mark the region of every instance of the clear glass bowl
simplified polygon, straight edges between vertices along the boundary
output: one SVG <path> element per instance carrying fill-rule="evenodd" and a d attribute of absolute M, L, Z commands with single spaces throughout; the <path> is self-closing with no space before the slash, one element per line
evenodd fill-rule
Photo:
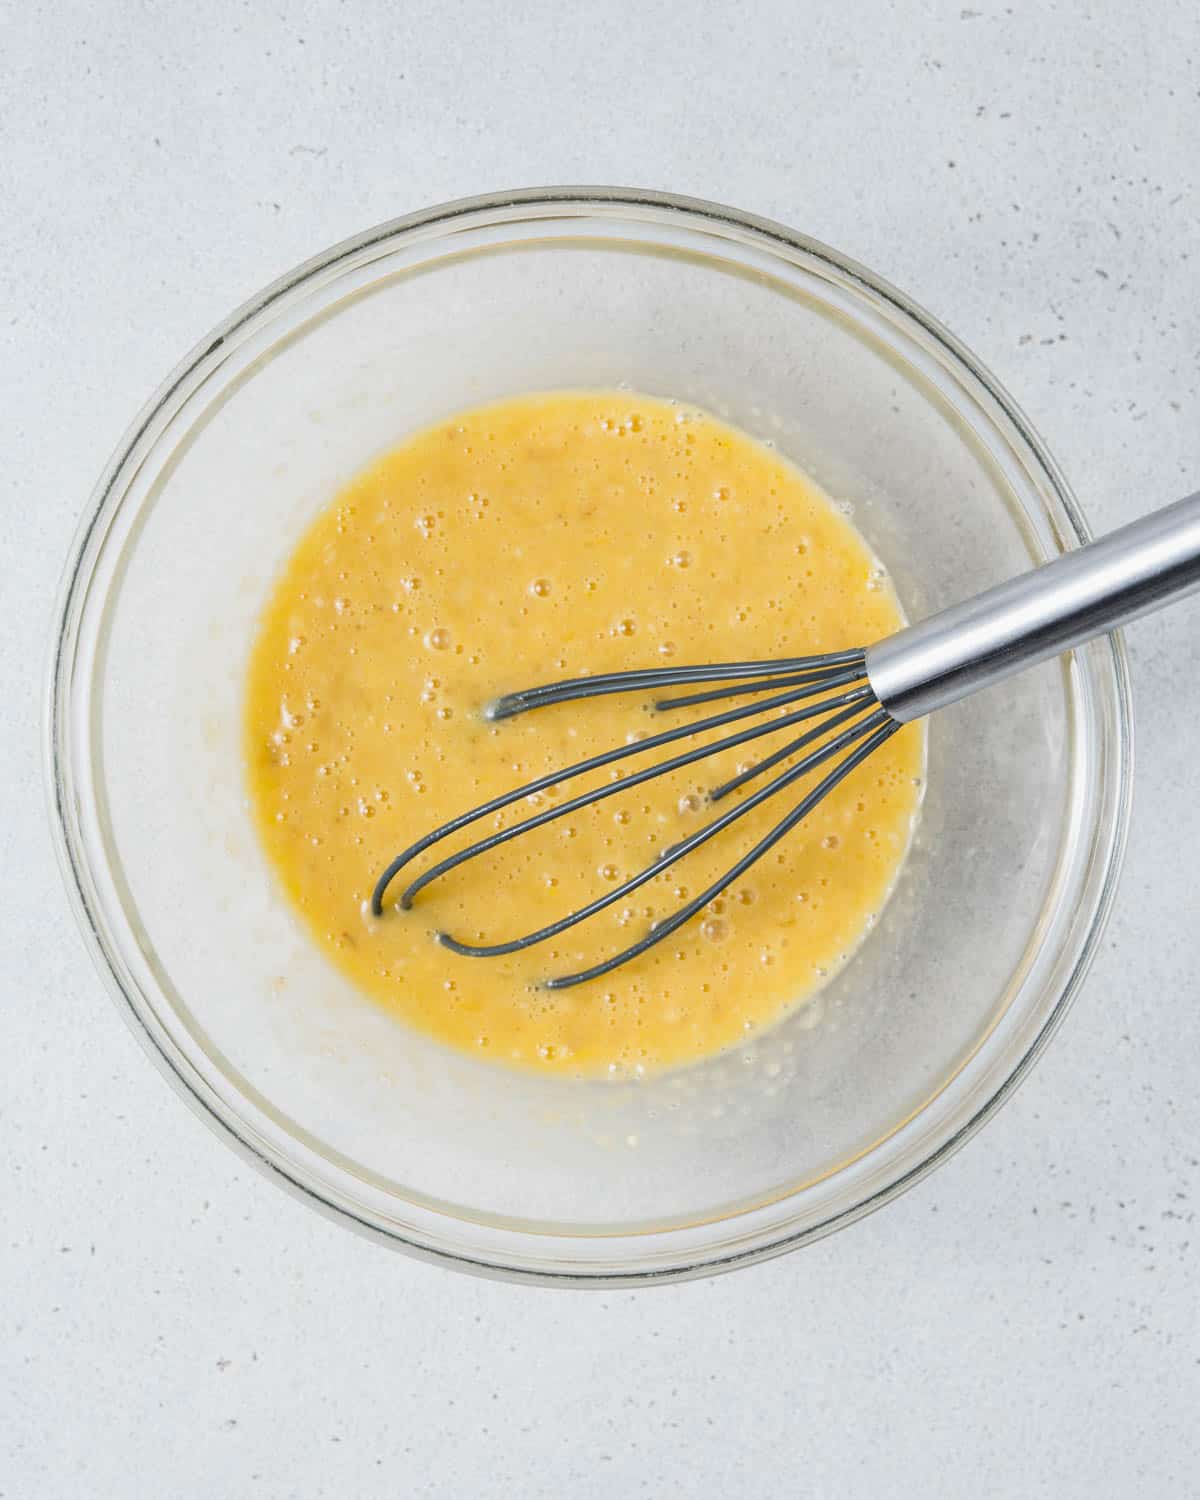
<path fill-rule="evenodd" d="M 1080 511 L 1038 438 L 1001 388 L 943 328 L 877 277 L 803 235 L 716 205 L 622 189 L 518 192 L 448 205 L 387 224 L 311 260 L 235 313 L 191 354 L 139 415 L 98 486 L 67 571 L 50 689 L 48 744 L 60 855 L 76 909 L 98 963 L 136 1033 L 198 1111 L 251 1158 L 320 1206 L 391 1243 L 476 1271 L 565 1283 L 637 1282 L 714 1272 L 807 1242 L 885 1202 L 955 1149 L 1013 1089 L 1060 1020 L 1086 969 L 1112 897 L 1129 807 L 1131 729 L 1123 647 L 1110 637 L 937 716 L 930 726 L 928 792 L 916 844 L 885 916 L 820 1000 L 733 1054 L 640 1083 L 546 1081 L 454 1055 L 404 1029 L 351 989 L 301 933 L 261 856 L 247 810 L 240 742 L 244 666 L 258 614 L 293 542 L 343 481 L 408 432 L 463 406 L 535 388 L 626 386 L 704 406 L 777 446 L 852 510 L 916 618 L 1085 540 Z"/>

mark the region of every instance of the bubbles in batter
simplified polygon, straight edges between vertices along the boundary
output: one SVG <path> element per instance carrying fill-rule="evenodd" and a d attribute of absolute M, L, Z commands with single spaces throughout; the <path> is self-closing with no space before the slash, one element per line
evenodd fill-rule
<path fill-rule="evenodd" d="M 480 710 L 503 692 L 556 679 L 633 667 L 825 652 L 870 643 L 902 622 L 890 582 L 846 516 L 776 453 L 702 413 L 631 393 L 538 394 L 459 415 L 410 439 L 351 482 L 301 541 L 270 602 L 251 658 L 246 731 L 252 803 L 261 839 L 299 916 L 336 966 L 403 1022 L 477 1058 L 571 1075 L 635 1077 L 737 1044 L 806 1001 L 804 1023 L 818 1024 L 814 992 L 846 960 L 884 903 L 906 851 L 921 790 L 923 730 L 910 725 L 850 777 L 787 839 L 669 940 L 604 979 L 559 994 L 536 988 L 539 978 L 583 967 L 629 943 L 719 876 L 805 794 L 804 780 L 598 916 L 520 954 L 488 960 L 454 956 L 432 939 L 443 928 L 471 941 L 497 942 L 546 925 L 638 871 L 716 814 L 704 793 L 749 763 L 728 755 L 644 785 L 523 836 L 432 884 L 408 910 L 370 918 L 367 898 L 379 872 L 400 848 L 474 804 L 614 745 L 639 742 L 658 728 L 644 701 L 620 696 L 569 704 L 494 724 Z M 577 781 L 548 788 L 471 831 L 498 830 L 585 789 Z M 624 768 L 597 773 L 595 785 L 627 774 Z"/>

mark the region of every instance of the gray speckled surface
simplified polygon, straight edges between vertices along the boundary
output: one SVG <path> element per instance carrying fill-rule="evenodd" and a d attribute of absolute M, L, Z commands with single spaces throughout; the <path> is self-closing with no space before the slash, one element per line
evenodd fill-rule
<path fill-rule="evenodd" d="M 1179 1495 L 1200 1493 L 1200 1056 L 1196 760 L 1200 603 L 1140 624 L 1131 635 L 1138 727 L 1137 807 L 1126 875 L 1103 953 L 1067 1026 L 1017 1098 L 963 1154 L 887 1211 L 806 1252 L 719 1280 L 648 1292 L 571 1297 L 472 1281 L 393 1256 L 324 1221 L 243 1165 L 174 1099 L 116 1017 L 74 933 L 49 851 L 36 720 L 53 592 L 70 535 L 100 466 L 132 413 L 180 354 L 232 305 L 315 248 L 405 209 L 489 187 L 558 180 L 636 182 L 724 199 L 795 224 L 873 265 L 947 321 L 1015 392 L 1063 464 L 1098 529 L 1200 484 L 1200 21 L 1189 3 L 1134 6 L 782 5 L 667 8 L 602 1 L 586 9 L 422 4 L 4 6 L 6 81 L 0 93 L 0 379 L 2 438 L 0 825 L 4 1042 L 0 1058 L 0 1496 L 742 1495 Z"/>

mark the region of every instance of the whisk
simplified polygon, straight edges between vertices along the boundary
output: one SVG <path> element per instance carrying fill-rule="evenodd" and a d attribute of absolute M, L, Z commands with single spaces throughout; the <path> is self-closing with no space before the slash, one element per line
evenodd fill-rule
<path fill-rule="evenodd" d="M 511 954 L 552 938 L 626 897 L 765 802 L 824 765 L 830 767 L 793 808 L 718 878 L 624 949 L 578 972 L 544 979 L 542 987 L 558 990 L 593 980 L 633 960 L 687 923 L 796 827 L 833 788 L 859 766 L 901 726 L 1182 597 L 1200 586 L 1200 496 L 1200 491 L 1109 535 L 864 648 L 783 659 L 633 670 L 573 679 L 506 694 L 484 709 L 487 719 L 499 720 L 585 698 L 715 684 L 654 701 L 657 714 L 751 695 L 754 700 L 671 727 L 558 770 L 504 793 L 432 830 L 391 861 L 373 889 L 372 910 L 382 916 L 384 896 L 400 870 L 443 839 L 535 793 L 639 755 L 718 730 L 726 733 L 581 794 L 457 850 L 425 869 L 404 888 L 396 904 L 407 910 L 421 890 L 458 867 L 538 827 L 663 775 L 769 736 L 787 735 L 785 742 L 707 794 L 714 806 L 795 756 L 788 768 L 666 850 L 649 866 L 586 905 L 534 931 L 504 942 L 471 945 L 441 931 L 437 940 L 457 954 L 485 957 Z"/>

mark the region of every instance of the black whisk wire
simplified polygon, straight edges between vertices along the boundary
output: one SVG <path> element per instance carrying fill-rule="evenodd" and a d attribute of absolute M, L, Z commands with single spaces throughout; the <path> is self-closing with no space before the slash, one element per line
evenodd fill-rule
<path fill-rule="evenodd" d="M 424 872 L 402 892 L 398 904 L 404 909 L 409 909 L 415 896 L 433 880 L 464 863 L 520 835 L 614 795 L 627 792 L 644 783 L 726 750 L 732 749 L 763 735 L 806 720 L 826 711 L 828 705 L 823 702 L 793 712 L 784 717 L 695 748 L 680 755 L 589 791 L 487 837 L 447 857 Z M 798 747 L 810 743 L 831 729 L 862 712 L 870 696 L 868 689 L 842 695 L 849 705 L 842 711 L 793 743 Z"/>
<path fill-rule="evenodd" d="M 879 710 L 866 720 L 853 726 L 828 744 L 821 747 L 747 799 L 663 852 L 656 860 L 627 880 L 566 917 L 521 937 L 497 944 L 479 945 L 464 943 L 443 932 L 438 934 L 438 941 L 458 954 L 482 957 L 500 956 L 523 950 L 553 937 L 630 895 L 781 790 L 790 785 L 867 733 L 885 727 L 886 715 Z M 545 981 L 544 988 L 562 988 L 596 975 L 590 969 L 586 974 Z M 670 930 L 671 918 L 655 926 L 646 936 L 656 942 Z M 604 972 L 624 960 L 619 957 L 597 971 Z M 716 889 L 723 889 L 736 874 L 723 878 Z"/>
<path fill-rule="evenodd" d="M 439 877 L 515 838 L 604 799 L 772 733 L 819 719 L 817 724 L 709 792 L 710 803 L 720 801 L 756 777 L 805 750 L 803 758 L 735 806 L 664 851 L 651 864 L 582 907 L 533 932 L 505 942 L 472 945 L 442 931 L 435 935 L 444 946 L 459 954 L 482 957 L 512 954 L 554 937 L 625 898 L 768 800 L 842 753 L 847 752 L 779 823 L 717 880 L 622 951 L 586 969 L 542 981 L 545 988 L 557 990 L 595 979 L 634 959 L 684 925 L 788 834 L 828 793 L 900 727 L 880 705 L 867 679 L 863 650 L 779 660 L 649 669 L 577 678 L 503 696 L 488 707 L 484 717 L 494 720 L 580 698 L 685 685 L 719 683 L 724 686 L 654 702 L 655 711 L 669 711 L 738 696 L 766 694 L 756 700 L 616 747 L 540 777 L 488 801 L 438 827 L 400 853 L 379 876 L 370 901 L 374 914 L 382 915 L 384 896 L 398 872 L 435 844 L 475 822 L 566 781 L 687 738 L 707 735 L 752 716 L 770 715 L 764 721 L 695 746 L 664 761 L 614 779 L 476 841 L 438 861 L 409 883 L 395 904 L 407 910 L 420 891 Z"/>
<path fill-rule="evenodd" d="M 490 720 L 499 720 L 534 709 L 577 699 L 634 691 L 643 691 L 658 687 L 774 676 L 809 669 L 822 673 L 853 665 L 863 667 L 866 651 L 857 649 L 839 653 L 771 660 L 634 670 L 569 679 L 502 696 L 487 707 L 484 715 Z"/>
<path fill-rule="evenodd" d="M 655 711 L 661 711 L 693 706 L 758 692 L 768 692 L 796 685 L 819 684 L 823 690 L 859 680 L 863 677 L 862 667 L 852 667 L 841 671 L 814 671 L 716 689 L 683 696 L 658 700 L 654 705 Z"/>
<path fill-rule="evenodd" d="M 584 970 L 543 981 L 543 987 L 552 990 L 564 989 L 598 978 L 631 961 L 678 930 L 745 873 L 801 822 L 827 794 L 901 727 L 881 710 L 885 722 L 812 789 L 793 810 L 725 873 L 669 917 L 653 925 L 642 938 L 618 953 Z M 774 784 L 763 790 L 769 796 Z"/>
<path fill-rule="evenodd" d="M 684 738 L 718 729 L 745 718 L 812 698 L 824 690 L 823 683 L 815 683 L 787 690 L 760 702 L 741 706 L 701 720 L 684 724 L 648 737 L 618 746 L 572 765 L 546 774 L 480 805 L 437 827 L 397 855 L 380 875 L 372 894 L 371 905 L 374 915 L 381 916 L 384 895 L 399 871 L 430 847 L 473 823 L 521 800 L 565 781 L 606 767 L 626 758 L 660 748 Z M 828 702 L 830 708 L 838 708 L 844 700 Z M 824 712 L 825 703 L 813 712 Z M 862 689 L 864 701 L 870 690 Z"/>

